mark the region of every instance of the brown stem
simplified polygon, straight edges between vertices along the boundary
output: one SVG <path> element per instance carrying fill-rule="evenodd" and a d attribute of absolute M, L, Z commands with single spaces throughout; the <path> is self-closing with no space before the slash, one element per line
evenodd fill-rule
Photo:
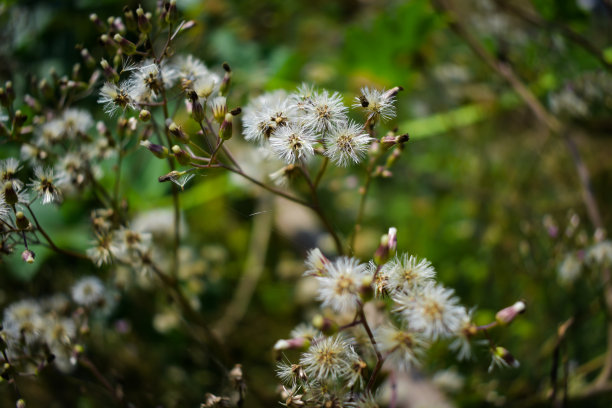
<path fill-rule="evenodd" d="M 117 391 L 105 377 L 101 373 L 95 365 L 86 357 L 81 355 L 79 358 L 79 363 L 89 370 L 100 383 L 107 391 L 115 401 L 119 405 L 126 406 L 125 402 L 121 396 L 117 392 Z"/>
<path fill-rule="evenodd" d="M 361 323 L 366 331 L 376 355 L 377 361 L 366 387 L 366 391 L 371 391 L 377 376 L 383 364 L 384 360 L 379 350 L 375 339 L 367 321 L 365 314 L 363 310 L 363 305 L 359 304 L 359 314 Z"/>

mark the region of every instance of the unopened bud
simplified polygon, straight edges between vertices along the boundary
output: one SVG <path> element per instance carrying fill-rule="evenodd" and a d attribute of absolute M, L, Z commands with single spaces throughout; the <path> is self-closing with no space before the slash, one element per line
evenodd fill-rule
<path fill-rule="evenodd" d="M 14 128 L 15 126 L 19 128 L 25 123 L 27 119 L 27 115 L 23 114 L 21 110 L 17 110 L 15 113 L 13 120 L 13 124 Z"/>
<path fill-rule="evenodd" d="M 146 110 L 147 109 L 142 109 L 139 114 L 139 118 L 141 121 L 146 123 L 147 122 L 151 119 L 151 115 L 150 111 Z"/>
<path fill-rule="evenodd" d="M 128 6 L 123 7 L 124 15 L 124 19 L 126 26 L 128 30 L 135 31 L 137 27 L 137 22 L 133 12 Z"/>
<path fill-rule="evenodd" d="M 176 0 L 170 0 L 165 19 L 167 23 L 175 23 L 178 19 L 178 12 L 176 4 Z"/>
<path fill-rule="evenodd" d="M 93 13 L 89 16 L 90 21 L 93 22 L 97 29 L 101 32 L 106 32 L 107 28 L 104 22 L 99 18 L 97 14 Z"/>
<path fill-rule="evenodd" d="M 185 165 L 189 163 L 190 159 L 190 157 L 188 153 L 182 149 L 178 145 L 174 145 L 173 147 L 172 145 L 172 151 L 175 157 L 180 164 Z"/>
<path fill-rule="evenodd" d="M 233 116 L 230 112 L 225 115 L 225 118 L 221 124 L 219 130 L 219 137 L 224 140 L 228 140 L 232 137 L 233 129 L 232 123 L 233 121 Z"/>
<path fill-rule="evenodd" d="M 199 101 L 197 97 L 192 101 L 192 109 L 191 111 L 193 119 L 198 123 L 200 123 L 205 119 L 204 110 L 202 105 Z"/>
<path fill-rule="evenodd" d="M 0 105 L 1 105 L 6 108 L 9 106 L 9 99 L 4 88 L 0 88 Z"/>
<path fill-rule="evenodd" d="M 181 141 L 186 142 L 190 140 L 189 135 L 185 133 L 181 126 L 177 125 L 174 121 L 168 126 L 168 130 L 170 134 Z"/>
<path fill-rule="evenodd" d="M 13 102 L 15 99 L 15 92 L 12 81 L 7 81 L 5 84 L 5 91 L 9 101 L 9 104 Z"/>
<path fill-rule="evenodd" d="M 282 339 L 277 341 L 274 346 L 274 351 L 289 350 L 303 350 L 307 349 L 310 345 L 310 341 L 306 338 L 299 337 L 301 338 L 286 339 Z"/>
<path fill-rule="evenodd" d="M 150 141 L 146 140 L 140 142 L 140 145 L 146 148 L 150 151 L 157 157 L 161 159 L 163 159 L 167 158 L 169 153 L 167 148 L 163 146 L 151 143 Z"/>
<path fill-rule="evenodd" d="M 519 361 L 515 359 L 513 355 L 505 348 L 500 346 L 499 346 L 495 348 L 494 353 L 496 357 L 500 358 L 508 365 L 514 368 L 518 368 L 520 365 Z"/>
<path fill-rule="evenodd" d="M 24 399 L 19 399 L 16 403 L 16 408 L 26 408 L 26 404 Z"/>
<path fill-rule="evenodd" d="M 131 55 L 135 54 L 137 49 L 136 45 L 119 34 L 115 34 L 114 38 L 113 36 L 114 41 L 118 43 L 122 51 L 127 55 Z"/>
<path fill-rule="evenodd" d="M 4 190 L 4 198 L 6 203 L 10 205 L 15 205 L 18 201 L 18 194 L 12 181 L 7 181 L 4 185 L 3 192 Z"/>
<path fill-rule="evenodd" d="M 215 120 L 220 123 L 224 120 L 227 113 L 227 108 L 226 97 L 220 96 L 213 99 L 211 109 Z"/>
<path fill-rule="evenodd" d="M 313 326 L 325 334 L 332 334 L 337 332 L 338 328 L 337 324 L 331 320 L 320 315 L 316 315 L 312 320 Z"/>
<path fill-rule="evenodd" d="M 228 92 L 231 84 L 231 78 L 232 72 L 230 67 L 228 63 L 226 62 L 222 64 L 225 71 L 225 73 L 221 84 L 219 90 L 220 95 L 227 95 Z"/>
<path fill-rule="evenodd" d="M 516 303 L 497 312 L 496 317 L 496 321 L 501 325 L 506 325 L 510 323 L 520 314 L 524 313 L 526 306 L 523 301 L 518 301 Z"/>
<path fill-rule="evenodd" d="M 25 230 L 29 228 L 30 224 L 28 219 L 27 219 L 22 211 L 18 211 L 15 215 L 16 221 L 16 226 L 21 230 Z"/>
<path fill-rule="evenodd" d="M 21 256 L 23 261 L 29 264 L 30 264 L 34 263 L 35 259 L 35 253 L 32 251 L 27 249 L 23 251 Z"/>
<path fill-rule="evenodd" d="M 150 20 L 151 20 L 151 14 L 149 13 L 145 13 L 141 6 L 136 9 L 138 28 L 141 32 L 146 34 L 150 32 L 152 27 Z"/>
<path fill-rule="evenodd" d="M 120 77 L 116 70 L 110 65 L 106 59 L 101 59 L 100 64 L 103 70 L 103 72 L 108 81 L 113 82 L 115 83 L 119 81 Z"/>

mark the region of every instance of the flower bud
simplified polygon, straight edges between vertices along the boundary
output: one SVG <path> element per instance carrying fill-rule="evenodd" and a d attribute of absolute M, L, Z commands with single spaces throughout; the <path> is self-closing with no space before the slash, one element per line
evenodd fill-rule
<path fill-rule="evenodd" d="M 13 120 L 13 127 L 21 128 L 20 127 L 25 123 L 27 119 L 27 115 L 23 114 L 21 110 L 16 110 L 15 113 Z"/>
<path fill-rule="evenodd" d="M 233 115 L 230 113 L 225 114 L 225 118 L 221 124 L 219 130 L 219 137 L 224 140 L 229 140 L 232 136 L 233 129 L 232 128 Z"/>
<path fill-rule="evenodd" d="M 146 123 L 147 122 L 151 119 L 151 115 L 150 111 L 146 110 L 147 109 L 142 109 L 139 114 L 139 118 L 141 121 Z"/>
<path fill-rule="evenodd" d="M 514 368 L 518 368 L 520 365 L 519 361 L 515 359 L 513 355 L 505 348 L 500 346 L 499 346 L 495 348 L 494 353 L 494 357 L 500 358 L 501 359 L 508 365 Z"/>
<path fill-rule="evenodd" d="M 103 72 L 107 80 L 114 83 L 118 82 L 120 78 L 119 75 L 115 69 L 111 66 L 110 65 L 106 59 L 101 59 L 100 64 L 103 70 Z"/>
<path fill-rule="evenodd" d="M 140 145 L 146 148 L 152 152 L 155 156 L 161 159 L 163 159 L 167 158 L 169 153 L 167 148 L 163 146 L 151 143 L 150 141 L 146 140 L 140 142 Z"/>
<path fill-rule="evenodd" d="M 178 12 L 176 4 L 176 0 L 170 0 L 165 17 L 165 21 L 168 23 L 174 23 L 179 20 L 178 19 Z"/>
<path fill-rule="evenodd" d="M 192 107 L 191 111 L 193 119 L 198 123 L 200 123 L 205 119 L 204 110 L 202 105 L 199 101 L 197 97 L 196 98 L 192 100 Z"/>
<path fill-rule="evenodd" d="M 122 51 L 127 55 L 131 55 L 135 54 L 137 49 L 136 45 L 119 34 L 115 34 L 114 38 L 113 36 L 114 41 L 118 43 Z"/>
<path fill-rule="evenodd" d="M 27 249 L 23 251 L 21 256 L 23 261 L 29 264 L 30 264 L 34 263 L 35 259 L 35 253 L 32 251 Z"/>
<path fill-rule="evenodd" d="M 222 65 L 225 72 L 219 91 L 220 95 L 227 95 L 229 88 L 231 84 L 231 76 L 232 72 L 230 67 L 228 63 L 226 62 Z"/>
<path fill-rule="evenodd" d="M 312 320 L 313 326 L 325 334 L 328 335 L 336 333 L 338 330 L 338 325 L 330 319 L 326 318 L 319 314 L 315 316 Z"/>
<path fill-rule="evenodd" d="M 133 12 L 128 6 L 123 7 L 124 17 L 125 24 L 128 30 L 135 31 L 137 28 L 137 22 Z"/>
<path fill-rule="evenodd" d="M 189 163 L 190 159 L 190 157 L 188 153 L 180 148 L 181 147 L 177 145 L 173 145 L 175 146 L 172 146 L 172 151 L 175 157 L 180 164 L 185 165 Z"/>
<path fill-rule="evenodd" d="M 496 321 L 501 325 L 506 325 L 512 322 L 517 316 L 525 311 L 526 307 L 525 303 L 522 301 L 518 301 L 518 302 L 497 312 L 496 317 Z"/>
<path fill-rule="evenodd" d="M 22 211 L 18 211 L 15 215 L 16 219 L 16 226 L 21 230 L 25 230 L 29 228 L 30 224 L 28 219 L 27 219 Z"/>
<path fill-rule="evenodd" d="M 377 265 L 383 265 L 394 255 L 397 244 L 397 228 L 390 228 L 388 233 L 382 236 L 380 244 L 374 255 L 374 260 Z"/>
<path fill-rule="evenodd" d="M 12 81 L 7 81 L 5 84 L 5 91 L 9 101 L 9 104 L 13 104 L 12 103 L 15 99 L 15 93 Z"/>
<path fill-rule="evenodd" d="M 10 205 L 15 205 L 18 201 L 18 194 L 12 181 L 7 181 L 4 185 L 3 192 L 4 190 L 4 198 L 6 203 Z"/>
<path fill-rule="evenodd" d="M 26 404 L 24 399 L 19 399 L 16 403 L 16 408 L 26 408 Z"/>
<path fill-rule="evenodd" d="M 0 87 L 0 105 L 6 108 L 9 106 L 9 99 L 7 94 L 6 93 L 5 89 Z"/>
<path fill-rule="evenodd" d="M 104 22 L 99 18 L 97 14 L 93 13 L 89 16 L 90 21 L 93 22 L 97 29 L 101 32 L 106 32 L 107 28 Z"/>
<path fill-rule="evenodd" d="M 150 32 L 152 27 L 150 20 L 151 20 L 151 14 L 149 13 L 145 13 L 141 6 L 136 9 L 138 28 L 141 32 L 146 34 Z"/>
<path fill-rule="evenodd" d="M 282 339 L 277 341 L 274 346 L 274 351 L 289 350 L 306 350 L 310 345 L 310 341 L 306 338 L 299 337 L 301 338 L 287 339 L 288 340 Z"/>
<path fill-rule="evenodd" d="M 189 135 L 185 133 L 181 126 L 177 125 L 174 121 L 168 126 L 168 129 L 169 133 L 179 140 L 184 142 L 188 142 L 190 138 L 189 139 Z"/>
<path fill-rule="evenodd" d="M 213 99 L 211 109 L 215 120 L 220 123 L 224 120 L 227 113 L 227 109 L 226 98 L 222 96 L 220 96 Z"/>

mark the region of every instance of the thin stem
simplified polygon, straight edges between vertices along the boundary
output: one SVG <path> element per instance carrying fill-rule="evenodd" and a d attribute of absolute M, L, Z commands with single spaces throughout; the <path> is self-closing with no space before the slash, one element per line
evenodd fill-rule
<path fill-rule="evenodd" d="M 349 251 L 354 254 L 355 241 L 357 235 L 361 229 L 361 223 L 362 223 L 365 210 L 366 199 L 369 189 L 371 183 L 374 166 L 376 162 L 377 156 L 375 156 L 370 159 L 370 161 L 366 170 L 366 177 L 364 181 L 364 185 L 359 189 L 359 194 L 361 195 L 360 200 L 359 206 L 354 228 L 349 240 Z"/>
<path fill-rule="evenodd" d="M 213 152 L 209 161 L 209 168 L 214 161 L 217 153 L 221 147 L 222 147 L 225 140 L 223 139 L 221 139 Z"/>
<path fill-rule="evenodd" d="M 383 364 L 384 360 L 379 350 L 375 339 L 367 321 L 365 314 L 363 310 L 363 305 L 359 304 L 359 314 L 361 323 L 366 331 L 376 355 L 377 361 L 366 387 L 366 391 L 371 391 L 377 376 Z"/>
<path fill-rule="evenodd" d="M 332 226 L 330 222 L 321 208 L 316 188 L 311 179 L 307 169 L 302 165 L 300 165 L 299 168 L 305 179 L 310 189 L 313 203 L 311 207 L 315 212 L 323 223 L 325 227 L 332 237 L 334 241 L 338 254 L 341 255 L 344 253 L 342 243 L 338 235 Z"/>
<path fill-rule="evenodd" d="M 112 397 L 118 405 L 126 406 L 126 405 L 122 398 L 118 394 L 115 388 L 111 384 L 101 373 L 98 369 L 88 358 L 84 356 L 80 356 L 79 361 L 84 367 L 88 369 L 107 391 Z"/>
<path fill-rule="evenodd" d="M 43 229 L 34 213 L 29 205 L 25 205 L 31 215 L 34 222 L 36 226 L 38 231 L 42 234 L 48 243 L 51 248 L 55 251 L 62 254 L 74 257 L 81 259 L 85 259 L 89 260 L 89 258 L 84 254 L 60 248 L 55 244 L 45 230 Z"/>
<path fill-rule="evenodd" d="M 314 187 L 317 188 L 320 183 L 329 162 L 329 157 L 325 156 L 322 161 L 321 166 L 316 176 L 314 183 Z"/>
<path fill-rule="evenodd" d="M 11 382 L 17 396 L 17 399 L 21 399 L 22 395 L 16 382 L 16 377 L 13 373 L 15 372 L 13 372 L 11 376 L 12 377 L 10 381 Z M 11 363 L 7 354 L 5 350 L 2 350 L 2 354 L 4 358 L 6 364 L 11 365 Z"/>

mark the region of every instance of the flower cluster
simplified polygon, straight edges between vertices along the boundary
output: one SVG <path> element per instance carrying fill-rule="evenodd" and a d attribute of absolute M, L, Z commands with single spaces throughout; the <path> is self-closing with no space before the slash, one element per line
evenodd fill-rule
<path fill-rule="evenodd" d="M 243 133 L 246 140 L 253 141 L 266 148 L 288 165 L 306 163 L 317 154 L 325 156 L 338 166 L 345 167 L 352 163 L 359 163 L 364 157 L 370 144 L 374 140 L 368 132 L 366 126 L 360 125 L 347 117 L 348 108 L 344 105 L 342 96 L 338 93 L 325 90 L 317 90 L 312 86 L 304 84 L 293 93 L 288 94 L 283 91 L 276 91 L 264 94 L 252 100 L 244 110 Z M 356 106 L 365 109 L 370 125 L 379 120 L 388 120 L 395 116 L 394 98 L 397 91 L 381 91 L 364 88 Z"/>
<path fill-rule="evenodd" d="M 92 276 L 83 278 L 75 283 L 71 290 L 72 299 L 60 292 L 41 300 L 28 299 L 20 300 L 5 307 L 3 313 L 2 328 L 0 332 L 0 343 L 5 351 L 11 369 L 23 374 L 36 372 L 48 364 L 52 364 L 63 372 L 73 371 L 83 348 L 80 343 L 87 332 L 91 313 L 99 311 L 110 303 L 109 292 L 97 277 Z"/>
<path fill-rule="evenodd" d="M 430 262 L 408 254 L 394 255 L 396 243 L 396 231 L 393 227 L 382 239 L 373 261 L 362 263 L 356 258 L 340 257 L 332 261 L 323 255 L 319 249 L 313 249 L 307 255 L 305 276 L 313 276 L 318 282 L 317 300 L 321 301 L 322 314 L 313 320 L 314 327 L 301 325 L 292 332 L 290 339 L 278 341 L 275 346 L 276 351 L 300 350 L 301 356 L 296 364 L 283 359 L 278 363 L 277 374 L 283 384 L 281 395 L 285 405 L 289 407 L 314 406 L 338 406 L 377 407 L 373 386 L 382 366 L 394 371 L 409 372 L 421 365 L 428 349 L 434 342 L 444 339 L 454 339 L 449 348 L 457 350 L 459 359 L 469 358 L 471 354 L 470 340 L 481 331 L 472 321 L 473 312 L 462 306 L 452 290 L 435 281 L 436 273 Z M 494 365 L 515 366 L 519 364 L 507 350 L 490 342 L 489 347 Z M 486 327 L 508 324 L 526 308 L 522 301 L 497 313 L 496 321 Z M 372 301 L 385 305 L 375 317 L 364 309 L 365 304 Z M 344 319 L 353 317 L 353 321 L 343 324 Z"/>

